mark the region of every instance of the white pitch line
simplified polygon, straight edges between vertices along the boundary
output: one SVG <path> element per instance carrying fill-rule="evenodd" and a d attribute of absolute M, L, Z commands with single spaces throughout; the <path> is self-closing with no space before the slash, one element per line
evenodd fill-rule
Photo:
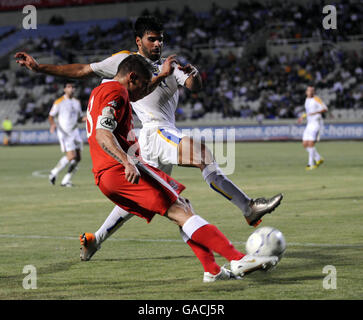
<path fill-rule="evenodd" d="M 50 170 L 40 170 L 32 172 L 32 176 L 42 178 L 47 178 L 49 175 Z"/>
<path fill-rule="evenodd" d="M 53 236 L 31 235 L 27 235 L 5 234 L 0 234 L 0 238 L 6 238 L 11 239 L 9 238 L 24 239 L 44 239 L 65 240 L 79 240 L 79 237 L 63 236 Z M 363 248 L 363 244 L 338 244 L 316 243 L 298 243 L 292 242 L 287 244 L 287 246 L 306 247 L 324 247 L 335 248 L 339 247 L 356 248 Z M 181 240 L 175 239 L 145 239 L 123 238 L 110 238 L 106 241 L 112 241 L 123 242 L 127 241 L 144 242 L 166 242 L 181 243 L 185 243 Z M 244 245 L 245 242 L 236 241 L 236 242 L 232 241 L 233 244 L 240 245 Z"/>

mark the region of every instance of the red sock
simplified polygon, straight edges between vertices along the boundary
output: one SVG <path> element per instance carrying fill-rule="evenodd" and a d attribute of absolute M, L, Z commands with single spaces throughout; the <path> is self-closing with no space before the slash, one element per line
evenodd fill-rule
<path fill-rule="evenodd" d="M 235 248 L 222 232 L 215 226 L 210 224 L 206 224 L 195 231 L 192 236 L 192 240 L 196 242 L 217 253 L 225 258 L 229 261 L 234 260 L 240 260 L 244 255 L 244 254 L 235 249 Z"/>
<path fill-rule="evenodd" d="M 213 253 L 207 248 L 197 243 L 190 239 L 186 242 L 191 248 L 203 266 L 205 272 L 208 272 L 214 275 L 218 274 L 220 272 L 220 268 L 218 264 L 215 261 L 215 259 Z"/>

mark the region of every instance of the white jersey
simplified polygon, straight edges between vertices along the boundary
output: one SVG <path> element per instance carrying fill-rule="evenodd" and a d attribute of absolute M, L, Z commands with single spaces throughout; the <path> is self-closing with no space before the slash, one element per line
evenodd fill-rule
<path fill-rule="evenodd" d="M 309 114 L 317 112 L 324 110 L 327 110 L 327 107 L 323 102 L 318 96 L 315 96 L 311 98 L 306 98 L 305 103 L 305 108 L 307 116 L 307 124 L 310 125 L 314 124 L 318 125 L 322 124 L 323 121 L 321 113 L 310 115 Z"/>
<path fill-rule="evenodd" d="M 179 96 L 178 89 L 178 85 L 184 85 L 185 82 L 189 75 L 180 70 L 176 66 L 173 73 L 160 83 L 158 87 L 151 93 L 142 99 L 135 102 L 131 102 L 133 109 L 142 123 L 143 126 L 175 126 L 175 112 L 177 107 Z M 92 69 L 96 74 L 105 78 L 112 78 L 116 75 L 118 67 L 122 60 L 132 53 L 128 51 L 122 51 L 98 63 L 93 63 L 90 65 Z M 156 76 L 160 73 L 163 63 L 166 59 L 161 59 L 155 62 L 145 58 L 153 67 L 153 75 Z"/>
<path fill-rule="evenodd" d="M 69 135 L 77 128 L 78 120 L 82 115 L 82 111 L 80 101 L 75 98 L 68 99 L 65 95 L 55 101 L 49 113 L 49 115 L 53 117 L 57 117 L 58 119 L 57 129 L 61 132 L 65 134 Z"/>

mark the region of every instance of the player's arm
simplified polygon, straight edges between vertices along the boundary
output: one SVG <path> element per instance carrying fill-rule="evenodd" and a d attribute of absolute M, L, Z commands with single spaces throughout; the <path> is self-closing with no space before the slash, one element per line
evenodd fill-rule
<path fill-rule="evenodd" d="M 193 92 L 199 92 L 202 88 L 202 79 L 199 72 L 196 67 L 193 66 L 189 64 L 188 64 L 184 66 L 179 66 L 178 69 L 189 75 L 185 82 L 184 86 Z"/>
<path fill-rule="evenodd" d="M 176 59 L 176 55 L 171 55 L 166 58 L 166 59 L 163 64 L 161 72 L 156 76 L 153 77 L 150 84 L 148 88 L 148 94 L 149 94 L 156 89 L 161 82 L 166 78 L 173 73 L 175 64 L 177 63 Z"/>
<path fill-rule="evenodd" d="M 16 62 L 21 65 L 34 72 L 49 74 L 56 76 L 71 78 L 84 78 L 92 76 L 97 76 L 92 69 L 89 64 L 74 64 L 60 65 L 44 64 L 40 64 L 31 56 L 25 52 L 17 52 L 15 55 Z"/>
<path fill-rule="evenodd" d="M 318 96 L 314 96 L 314 100 L 315 102 L 319 107 L 319 109 L 315 112 L 309 113 L 309 115 L 322 114 L 326 112 L 327 112 L 328 108 L 327 107 L 324 103 Z"/>
<path fill-rule="evenodd" d="M 99 144 L 103 150 L 117 161 L 121 163 L 125 168 L 125 177 L 130 183 L 137 184 L 140 176 L 139 172 L 132 160 L 127 154 L 127 153 L 123 151 L 117 140 L 111 131 L 107 129 L 98 128 L 96 131 L 96 139 Z"/>
<path fill-rule="evenodd" d="M 121 147 L 113 133 L 117 126 L 116 115 L 115 117 L 116 112 L 114 108 L 110 106 L 116 100 L 112 100 L 102 109 L 102 113 L 97 119 L 96 130 L 96 134 L 95 136 L 96 140 L 102 149 L 109 155 L 125 167 L 125 176 L 127 180 L 132 183 L 137 184 L 140 174 L 133 161 L 128 155 Z M 121 97 L 115 96 L 121 105 Z"/>
<path fill-rule="evenodd" d="M 54 117 L 50 115 L 48 117 L 48 121 L 50 125 L 50 130 L 49 128 L 50 133 L 53 133 L 54 132 L 56 128 L 56 124 L 54 120 Z"/>

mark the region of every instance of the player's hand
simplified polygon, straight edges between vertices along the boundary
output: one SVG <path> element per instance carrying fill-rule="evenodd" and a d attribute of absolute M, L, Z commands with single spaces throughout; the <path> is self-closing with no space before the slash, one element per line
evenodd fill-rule
<path fill-rule="evenodd" d="M 55 132 L 56 126 L 54 123 L 53 125 L 51 125 L 49 130 L 51 134 Z"/>
<path fill-rule="evenodd" d="M 127 163 L 126 165 L 125 163 L 125 176 L 127 181 L 133 184 L 138 184 L 140 176 L 140 172 L 139 171 L 135 165 L 131 163 Z"/>
<path fill-rule="evenodd" d="M 195 76 L 199 73 L 197 69 L 198 68 L 196 68 L 190 64 L 188 64 L 184 66 L 179 66 L 178 69 L 182 71 L 190 76 L 196 77 Z"/>
<path fill-rule="evenodd" d="M 23 66 L 32 71 L 37 72 L 39 68 L 39 65 L 34 58 L 25 52 L 17 52 L 14 57 L 15 57 L 17 63 Z"/>
<path fill-rule="evenodd" d="M 166 77 L 172 74 L 174 70 L 174 68 L 177 64 L 176 55 L 174 54 L 167 57 L 163 64 L 162 69 L 159 75 L 160 76 Z"/>

